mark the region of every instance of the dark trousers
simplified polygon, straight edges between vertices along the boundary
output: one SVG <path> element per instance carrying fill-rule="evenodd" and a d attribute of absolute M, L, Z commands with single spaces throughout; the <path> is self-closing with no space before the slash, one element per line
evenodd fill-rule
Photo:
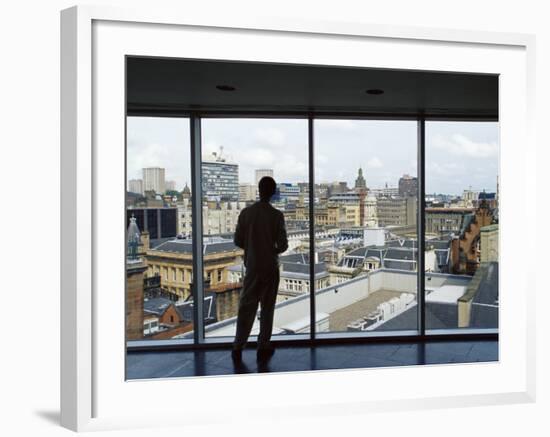
<path fill-rule="evenodd" d="M 234 349 L 242 349 L 246 344 L 256 316 L 259 303 L 261 308 L 260 319 L 260 332 L 258 338 L 258 348 L 268 348 L 272 332 L 275 303 L 279 284 L 279 272 L 278 268 L 274 268 L 270 273 L 258 273 L 247 270 L 243 283 L 243 287 L 239 301 L 236 336 L 234 342 Z"/>

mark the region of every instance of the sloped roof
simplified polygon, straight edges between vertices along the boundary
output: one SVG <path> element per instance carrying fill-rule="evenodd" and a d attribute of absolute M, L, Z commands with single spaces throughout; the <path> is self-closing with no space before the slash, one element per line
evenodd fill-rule
<path fill-rule="evenodd" d="M 470 327 L 475 328 L 498 328 L 498 311 L 499 287 L 498 262 L 482 263 L 475 274 L 481 275 L 481 280 L 472 301 L 470 317 Z"/>
<path fill-rule="evenodd" d="M 282 263 L 296 263 L 309 264 L 309 253 L 296 253 L 294 254 L 290 254 L 282 256 L 279 257 L 279 261 Z"/>
<path fill-rule="evenodd" d="M 170 306 L 174 304 L 174 302 L 166 298 L 159 297 L 150 299 L 144 301 L 144 312 L 151 314 L 154 314 L 158 316 L 162 316 Z"/>
<path fill-rule="evenodd" d="M 418 243 L 416 239 L 393 239 L 395 240 L 391 240 L 387 241 L 385 245 L 388 247 L 393 247 L 412 248 L 416 248 L 418 247 Z"/>
<path fill-rule="evenodd" d="M 456 329 L 458 326 L 458 306 L 454 304 L 436 303 L 427 302 L 425 316 L 426 327 L 430 329 Z M 413 305 L 402 313 L 392 318 L 375 329 L 377 331 L 389 331 L 412 330 L 417 329 L 418 324 L 417 319 L 417 313 L 418 309 L 417 305 Z"/>
<path fill-rule="evenodd" d="M 204 297 L 203 312 L 203 316 L 205 321 L 213 322 L 217 320 L 217 311 L 216 306 L 217 302 L 215 293 L 210 292 L 206 292 Z M 175 305 L 176 310 L 182 320 L 189 322 L 193 322 L 193 300 L 189 300 L 182 303 L 179 303 Z"/>
<path fill-rule="evenodd" d="M 475 222 L 475 214 L 471 213 L 473 214 L 468 214 L 464 216 L 462 221 L 461 228 L 459 232 L 460 236 L 463 237 L 465 233 L 468 229 L 470 225 L 471 224 Z"/>
<path fill-rule="evenodd" d="M 384 256 L 385 260 L 391 259 L 392 260 L 403 260 L 401 261 L 409 260 L 411 261 L 416 260 L 417 256 L 416 253 L 418 249 L 396 248 L 389 248 L 386 252 Z"/>
<path fill-rule="evenodd" d="M 192 239 L 172 239 L 162 242 L 151 249 L 155 251 L 174 253 L 192 253 Z M 203 242 L 203 255 L 226 252 L 230 252 L 241 249 L 236 246 L 233 241 L 228 239 L 219 238 L 211 241 L 207 239 Z"/>
<path fill-rule="evenodd" d="M 309 264 L 295 263 L 282 263 L 283 272 L 300 273 L 305 274 L 309 274 Z M 320 273 L 326 272 L 326 266 L 324 262 L 315 264 L 314 270 L 316 275 Z"/>
<path fill-rule="evenodd" d="M 416 263 L 414 262 L 409 261 L 389 260 L 384 260 L 383 265 L 384 268 L 410 271 L 414 271 Z"/>

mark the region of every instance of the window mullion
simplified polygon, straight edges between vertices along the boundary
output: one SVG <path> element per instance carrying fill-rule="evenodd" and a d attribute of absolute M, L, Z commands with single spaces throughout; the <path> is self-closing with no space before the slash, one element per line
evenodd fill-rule
<path fill-rule="evenodd" d="M 196 114 L 192 114 L 190 118 L 191 161 L 192 193 L 192 232 L 193 280 L 192 286 L 193 300 L 193 320 L 194 343 L 199 344 L 204 342 L 204 317 L 203 306 L 204 302 L 203 277 L 202 238 L 203 233 L 202 218 L 201 152 L 201 120 L 200 116 Z"/>
<path fill-rule="evenodd" d="M 417 288 L 418 330 L 420 336 L 425 336 L 425 242 L 425 117 L 421 116 L 417 121 L 418 161 L 418 179 L 417 194 L 418 198 L 417 205 L 417 239 L 418 243 L 417 254 Z"/>
<path fill-rule="evenodd" d="M 309 249 L 310 297 L 310 336 L 311 340 L 315 340 L 316 334 L 316 311 L 315 292 L 316 288 L 315 279 L 315 219 L 314 202 L 315 196 L 314 173 L 314 120 L 312 115 L 309 115 L 308 120 L 308 140 L 309 162 L 309 234 L 310 240 Z"/>

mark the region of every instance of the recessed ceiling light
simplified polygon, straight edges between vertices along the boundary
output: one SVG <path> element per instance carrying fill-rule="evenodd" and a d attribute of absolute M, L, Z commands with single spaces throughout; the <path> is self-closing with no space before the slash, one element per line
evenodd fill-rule
<path fill-rule="evenodd" d="M 369 89 L 365 91 L 365 92 L 370 95 L 380 95 L 384 93 L 385 92 L 381 89 Z"/>
<path fill-rule="evenodd" d="M 237 89 L 233 86 L 229 85 L 225 85 L 221 84 L 223 85 L 216 85 L 216 87 L 218 90 L 225 91 L 234 91 Z"/>

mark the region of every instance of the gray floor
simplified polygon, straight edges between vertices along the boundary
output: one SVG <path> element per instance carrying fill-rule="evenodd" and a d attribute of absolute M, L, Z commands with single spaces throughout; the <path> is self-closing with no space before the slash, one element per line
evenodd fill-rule
<path fill-rule="evenodd" d="M 266 365 L 257 365 L 255 349 L 246 349 L 243 354 L 243 365 L 234 367 L 229 349 L 191 351 L 139 352 L 131 352 L 127 354 L 127 379 L 160 378 L 270 372 L 293 372 L 300 371 L 398 366 L 498 361 L 498 341 L 436 341 L 438 342 L 328 345 L 311 347 L 278 347 L 274 355 Z"/>

